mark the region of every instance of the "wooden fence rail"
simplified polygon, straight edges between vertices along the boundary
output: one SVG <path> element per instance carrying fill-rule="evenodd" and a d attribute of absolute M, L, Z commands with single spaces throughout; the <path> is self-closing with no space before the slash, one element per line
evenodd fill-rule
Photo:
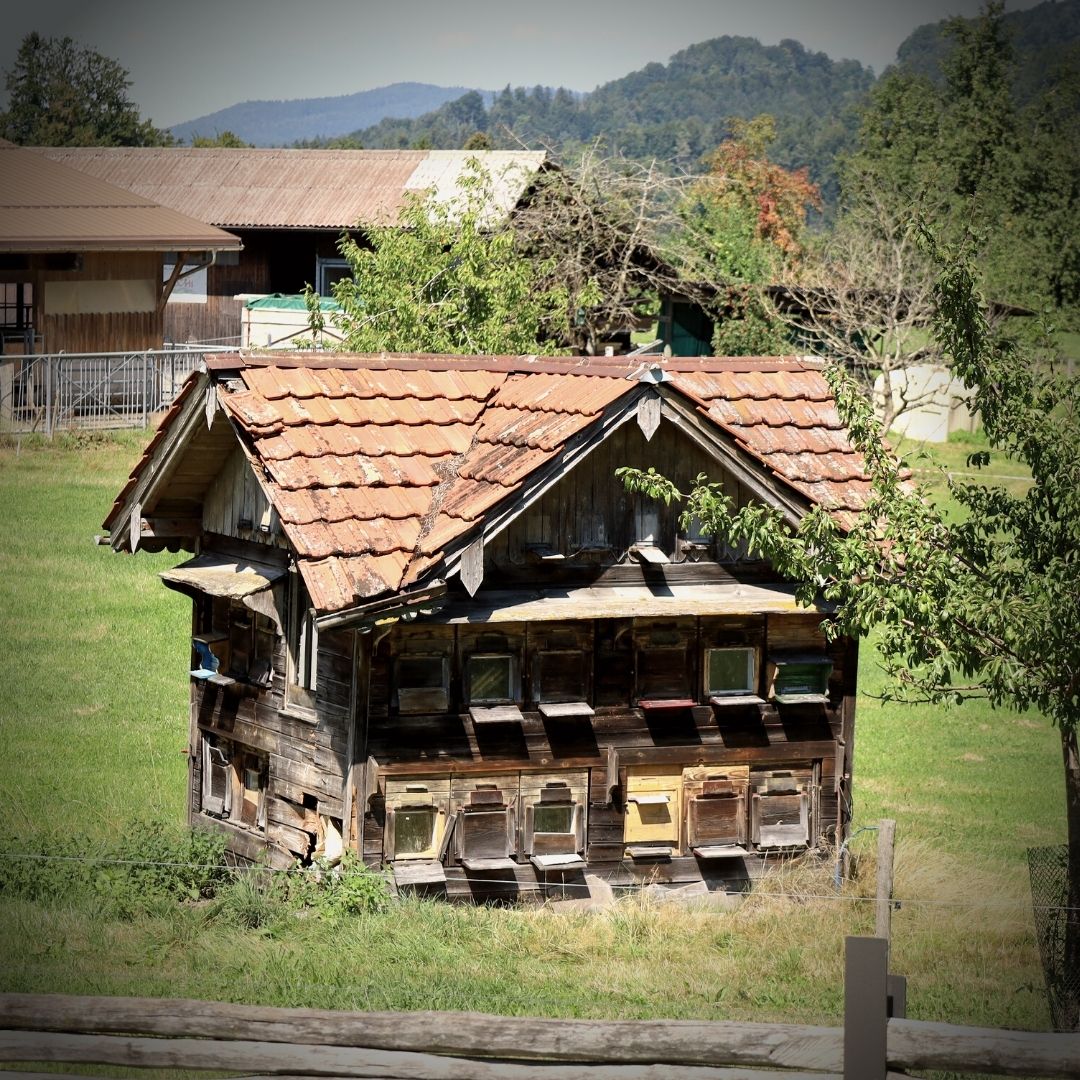
<path fill-rule="evenodd" d="M 884 1056 L 856 1062 L 850 1040 L 846 1063 L 844 1028 L 720 1021 L 595 1021 L 523 1018 L 447 1012 L 365 1013 L 269 1007 L 186 1000 L 52 995 L 0 994 L 0 1063 L 66 1063 L 197 1070 L 210 1069 L 279 1076 L 362 1077 L 419 1080 L 727 1080 L 884 1080 L 904 1076 L 912 1068 L 1080 1080 L 1080 1034 L 1040 1033 L 970 1028 L 883 1016 Z M 863 987 L 848 986 L 849 995 L 865 996 Z"/>

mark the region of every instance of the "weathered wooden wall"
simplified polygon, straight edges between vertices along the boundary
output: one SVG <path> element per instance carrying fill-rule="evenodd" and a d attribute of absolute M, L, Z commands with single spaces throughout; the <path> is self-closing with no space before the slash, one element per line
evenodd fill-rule
<path fill-rule="evenodd" d="M 190 820 L 211 824 L 227 833 L 229 850 L 242 858 L 256 862 L 267 852 L 273 865 L 286 866 L 310 856 L 316 844 L 319 814 L 341 823 L 345 813 L 342 796 L 348 767 L 352 714 L 353 637 L 352 632 L 321 636 L 319 644 L 318 719 L 288 709 L 285 699 L 286 656 L 284 641 L 279 635 L 274 646 L 272 679 L 265 689 L 242 683 L 226 688 L 192 678 L 192 726 L 190 750 Z M 265 831 L 203 815 L 201 732 L 214 733 L 268 758 Z M 196 631 L 229 626 L 230 602 L 216 597 L 196 613 Z"/>
<path fill-rule="evenodd" d="M 89 252 L 79 256 L 79 268 L 57 269 L 58 261 L 48 256 L 31 256 L 28 270 L 17 276 L 33 284 L 35 332 L 42 336 L 41 350 L 48 352 L 118 352 L 161 348 L 163 340 L 163 313 L 159 310 L 151 310 L 61 314 L 50 312 L 46 306 L 47 282 L 95 282 L 122 281 L 145 282 L 155 297 L 160 297 L 163 261 L 161 253 L 143 252 Z"/>
<path fill-rule="evenodd" d="M 361 795 L 365 811 L 361 848 L 365 861 L 376 865 L 384 859 L 385 797 L 387 779 L 518 776 L 523 786 L 529 775 L 588 772 L 586 868 L 621 886 L 656 880 L 675 884 L 703 880 L 734 887 L 759 874 L 768 855 L 705 862 L 686 852 L 664 861 L 637 862 L 624 856 L 626 769 L 641 766 L 748 766 L 752 768 L 802 768 L 812 774 L 811 841 L 834 838 L 847 822 L 838 788 L 837 751 L 853 682 L 854 647 L 846 641 L 827 646 L 819 628 L 820 614 L 736 618 L 720 616 L 666 620 L 664 630 L 685 642 L 696 706 L 671 710 L 645 710 L 634 704 L 638 689 L 634 641 L 656 629 L 653 620 L 591 620 L 553 624 L 426 625 L 422 622 L 396 628 L 376 643 L 365 686 L 367 736 L 361 752 L 378 763 L 378 778 Z M 748 644 L 761 650 L 794 649 L 827 652 L 834 664 L 828 705 L 755 706 L 710 705 L 702 692 L 700 664 L 706 646 Z M 522 657 L 521 724 L 481 724 L 473 721 L 464 697 L 464 664 L 471 651 L 514 651 Z M 556 720 L 541 716 L 532 684 L 538 650 L 552 648 L 580 650 L 587 658 L 595 716 Z M 444 653 L 450 660 L 450 709 L 445 713 L 406 716 L 396 711 L 391 693 L 395 661 L 403 655 Z M 529 893 L 544 885 L 526 858 L 514 869 L 479 878 L 455 865 L 450 856 L 446 889 L 451 896 L 474 898 L 500 892 Z M 584 886 L 582 873 L 567 879 L 571 888 Z M 608 773 L 614 760 L 619 771 L 614 777 Z"/>
<path fill-rule="evenodd" d="M 629 548 L 652 532 L 655 544 L 677 562 L 701 558 L 703 553 L 687 543 L 687 532 L 678 525 L 679 507 L 628 493 L 614 473 L 621 466 L 653 468 L 687 491 L 700 473 L 721 484 L 725 493 L 740 507 L 750 500 L 749 492 L 671 423 L 662 423 L 649 441 L 634 421 L 622 425 L 505 530 L 485 544 L 485 579 L 497 573 L 507 580 L 535 577 L 537 564 L 528 554 L 540 544 L 573 560 L 576 566 L 594 568 L 624 557 Z M 545 579 L 553 580 L 561 570 L 549 563 L 542 568 Z M 706 544 L 710 559 L 719 554 Z M 561 569 L 568 574 L 573 570 L 569 563 Z"/>
<path fill-rule="evenodd" d="M 301 293 L 307 283 L 316 284 L 316 261 L 318 257 L 337 257 L 337 232 L 304 230 L 248 230 L 229 228 L 242 239 L 244 247 L 236 264 L 215 263 L 207 270 L 207 299 L 205 303 L 171 303 L 166 306 L 164 321 L 164 336 L 169 341 L 238 344 L 241 336 L 243 301 L 237 298 L 240 294 Z"/>

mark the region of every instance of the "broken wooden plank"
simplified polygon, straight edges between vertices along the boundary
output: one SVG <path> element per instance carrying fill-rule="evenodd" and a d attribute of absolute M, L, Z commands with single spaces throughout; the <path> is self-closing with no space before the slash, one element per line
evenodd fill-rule
<path fill-rule="evenodd" d="M 574 702 L 541 702 L 538 707 L 541 714 L 549 719 L 569 717 L 590 717 L 595 715 L 593 708 L 583 701 Z"/>

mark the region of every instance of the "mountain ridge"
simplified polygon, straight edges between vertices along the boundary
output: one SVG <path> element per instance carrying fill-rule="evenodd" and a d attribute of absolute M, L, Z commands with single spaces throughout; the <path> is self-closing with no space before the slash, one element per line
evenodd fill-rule
<path fill-rule="evenodd" d="M 465 87 L 442 87 L 426 83 L 404 81 L 349 94 L 313 98 L 248 100 L 172 126 L 169 130 L 178 141 L 189 142 L 195 135 L 212 138 L 225 131 L 231 131 L 242 140 L 258 146 L 280 146 L 306 140 L 327 139 L 377 123 L 392 111 L 405 118 L 414 118 L 431 111 L 471 91 Z M 493 91 L 477 91 L 489 101 L 493 96 Z"/>

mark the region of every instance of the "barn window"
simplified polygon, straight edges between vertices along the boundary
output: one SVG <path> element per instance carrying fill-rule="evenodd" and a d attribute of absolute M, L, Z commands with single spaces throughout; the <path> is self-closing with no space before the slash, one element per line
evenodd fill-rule
<path fill-rule="evenodd" d="M 767 679 L 770 699 L 781 704 L 802 704 L 823 703 L 827 701 L 828 680 L 832 669 L 832 660 L 825 654 L 803 653 L 799 654 L 778 654 L 769 658 Z"/>
<path fill-rule="evenodd" d="M 477 654 L 469 657 L 467 667 L 469 704 L 509 704 L 517 700 L 519 693 L 517 658 L 511 654 Z"/>
<path fill-rule="evenodd" d="M 268 685 L 272 679 L 275 636 L 275 627 L 273 622 L 265 616 L 252 611 L 241 604 L 234 603 L 230 606 L 229 627 L 229 674 L 236 678 L 262 686 Z"/>
<path fill-rule="evenodd" d="M 751 698 L 756 701 L 757 679 L 757 650 L 751 647 L 706 648 L 704 658 L 704 695 L 715 702 L 722 703 L 726 700 Z"/>
<path fill-rule="evenodd" d="M 576 791 L 565 781 L 549 782 L 525 803 L 524 850 L 535 867 L 542 870 L 567 869 L 585 864 L 580 854 L 584 849 L 585 837 L 585 809 L 582 791 Z"/>
<path fill-rule="evenodd" d="M 637 652 L 637 686 L 638 704 L 644 708 L 667 706 L 690 706 L 696 702 L 691 698 L 688 659 L 688 651 L 685 643 L 671 644 L 657 642 L 655 638 L 647 644 L 640 645 Z"/>
<path fill-rule="evenodd" d="M 686 807 L 687 844 L 698 858 L 711 859 L 747 855 L 747 791 L 749 770 L 747 766 L 688 768 L 684 773 L 684 796 Z"/>
<path fill-rule="evenodd" d="M 550 717 L 573 716 L 592 716 L 594 710 L 588 705 L 590 657 L 585 651 L 578 650 L 543 650 L 535 654 L 533 692 L 541 714 Z"/>
<path fill-rule="evenodd" d="M 460 811 L 457 822 L 459 858 L 466 869 L 485 870 L 511 868 L 514 864 L 512 858 L 516 845 L 514 806 L 512 801 L 495 783 L 477 782 Z"/>
<path fill-rule="evenodd" d="M 437 860 L 443 839 L 446 823 L 445 801 L 448 795 L 449 781 L 435 782 L 388 781 L 386 796 L 386 830 L 385 851 L 387 860 Z"/>
<path fill-rule="evenodd" d="M 265 797 L 268 784 L 268 757 L 209 732 L 203 732 L 202 737 L 202 791 L 201 808 L 203 813 L 258 831 L 266 831 Z"/>
<path fill-rule="evenodd" d="M 314 714 L 316 699 L 318 653 L 318 631 L 308 595 L 299 574 L 294 570 L 290 575 L 288 614 L 289 632 L 287 637 L 288 657 L 285 701 L 287 708 L 303 713 Z"/>
<path fill-rule="evenodd" d="M 521 686 L 517 654 L 501 653 L 473 653 L 466 662 L 466 690 L 470 715 L 475 723 L 512 722 L 521 722 L 523 718 L 517 703 L 521 698 Z"/>
<path fill-rule="evenodd" d="M 785 770 L 754 770 L 750 777 L 751 797 L 751 840 L 758 848 L 802 848 L 808 845 L 810 836 L 809 801 L 812 774 L 809 768 Z"/>
<path fill-rule="evenodd" d="M 446 712 L 449 708 L 449 663 L 446 655 L 434 654 L 399 655 L 395 663 L 394 683 L 398 709 L 402 713 L 423 713 Z"/>

